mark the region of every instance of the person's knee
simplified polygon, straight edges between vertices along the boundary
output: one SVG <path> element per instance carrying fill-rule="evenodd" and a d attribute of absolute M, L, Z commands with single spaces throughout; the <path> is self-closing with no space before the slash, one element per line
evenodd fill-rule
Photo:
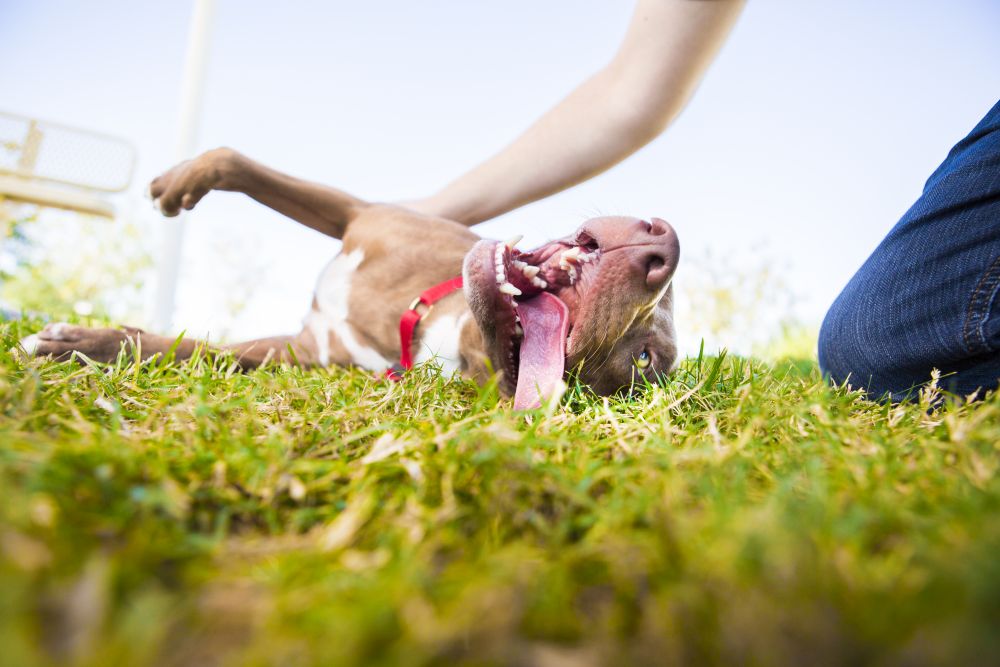
<path fill-rule="evenodd" d="M 818 343 L 819 363 L 824 376 L 834 383 L 864 390 L 870 399 L 900 401 L 914 397 L 917 389 L 931 378 L 932 361 L 926 358 L 924 347 L 914 342 L 906 333 L 911 328 L 900 324 L 905 319 L 897 309 L 890 308 L 888 303 L 872 296 L 873 292 L 856 276 L 830 308 L 821 327 Z"/>
<path fill-rule="evenodd" d="M 817 353 L 821 370 L 826 377 L 839 384 L 845 382 L 859 366 L 856 351 L 859 344 L 857 337 L 852 335 L 852 321 L 850 304 L 843 303 L 843 294 L 834 303 L 827 313 L 820 328 Z"/>
<path fill-rule="evenodd" d="M 885 319 L 875 315 L 863 297 L 865 291 L 860 286 L 856 277 L 843 291 L 828 311 L 821 327 L 818 342 L 818 357 L 822 373 L 832 382 L 865 389 L 872 398 L 880 398 L 890 393 L 894 395 L 901 389 L 895 385 L 892 369 L 898 360 L 893 357 L 897 347 L 890 333 L 881 326 Z"/>

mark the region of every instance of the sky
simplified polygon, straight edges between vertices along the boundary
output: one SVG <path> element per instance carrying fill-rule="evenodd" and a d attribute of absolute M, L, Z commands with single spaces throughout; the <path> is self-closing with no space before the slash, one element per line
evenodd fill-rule
<path fill-rule="evenodd" d="M 815 325 L 846 282 L 919 194 L 924 182 L 948 152 L 1000 98 L 1000 4 L 994 0 L 797 2 L 758 0 L 750 2 L 689 105 L 666 133 L 621 165 L 585 184 L 477 227 L 485 237 L 525 233 L 525 246 L 565 234 L 596 212 L 667 218 L 678 231 L 683 251 L 676 284 L 700 279 L 685 267 L 709 260 L 719 273 L 756 265 L 772 266 L 795 294 L 794 316 Z M 582 0 L 479 2 L 276 2 L 217 0 L 198 149 L 227 145 L 276 168 L 374 200 L 397 201 L 426 196 L 501 148 L 614 54 L 630 18 L 632 3 Z M 125 137 L 137 147 L 138 164 L 131 190 L 118 204 L 156 230 L 166 225 L 140 197 L 148 181 L 173 163 L 181 76 L 193 2 L 0 0 L 0 109 Z M 340 245 L 237 195 L 215 193 L 188 218 L 174 329 L 249 337 L 298 331 L 319 272 Z M 235 320 L 221 306 L 237 281 L 251 303 Z"/>

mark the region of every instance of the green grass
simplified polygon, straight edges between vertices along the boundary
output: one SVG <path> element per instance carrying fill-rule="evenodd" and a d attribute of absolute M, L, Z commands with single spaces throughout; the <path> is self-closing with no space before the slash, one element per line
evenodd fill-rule
<path fill-rule="evenodd" d="M 968 404 L 886 406 L 825 384 L 814 367 L 732 358 L 689 359 L 672 379 L 632 400 L 602 400 L 572 388 L 563 407 L 522 415 L 494 392 L 418 370 L 395 386 L 360 371 L 272 368 L 241 375 L 228 359 L 91 366 L 26 358 L 13 348 L 28 324 L 0 324 L 0 662 L 6 665 L 613 664 L 980 664 L 998 660 L 1000 606 L 1000 398 Z"/>

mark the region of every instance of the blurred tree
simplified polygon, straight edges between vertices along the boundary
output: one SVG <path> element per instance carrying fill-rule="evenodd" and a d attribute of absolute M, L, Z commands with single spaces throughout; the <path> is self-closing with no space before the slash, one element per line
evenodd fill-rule
<path fill-rule="evenodd" d="M 705 350 L 712 352 L 724 348 L 740 354 L 757 354 L 769 359 L 790 356 L 809 358 L 814 354 L 815 342 L 809 340 L 818 328 L 800 323 L 795 314 L 798 299 L 794 289 L 784 278 L 785 268 L 763 248 L 749 248 L 739 255 L 731 254 L 720 258 L 707 249 L 701 256 L 683 256 L 675 281 L 677 305 L 676 321 L 680 334 L 682 348 L 689 353 L 697 353 L 699 341 L 704 340 Z"/>
<path fill-rule="evenodd" d="M 142 315 L 145 284 L 150 276 L 151 254 L 139 225 L 125 216 L 113 221 L 76 213 L 46 209 L 0 201 L 0 302 L 8 309 L 36 313 L 56 318 L 78 315 L 123 321 L 137 321 Z"/>

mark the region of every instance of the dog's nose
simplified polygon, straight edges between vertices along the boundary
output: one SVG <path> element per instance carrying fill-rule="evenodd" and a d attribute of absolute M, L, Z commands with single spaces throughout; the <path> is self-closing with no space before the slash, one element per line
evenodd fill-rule
<path fill-rule="evenodd" d="M 645 258 L 646 272 L 646 283 L 649 288 L 655 291 L 662 289 L 672 276 L 674 272 L 675 265 L 671 263 L 665 253 L 656 251 L 650 251 Z"/>
<path fill-rule="evenodd" d="M 679 257 L 679 243 L 675 230 L 665 221 L 658 218 L 652 218 L 647 224 L 648 243 L 644 259 L 644 263 L 646 270 L 646 286 L 652 290 L 658 291 L 664 287 L 671 279 L 676 269 Z"/>
<path fill-rule="evenodd" d="M 671 235 L 675 237 L 677 236 L 671 225 L 662 219 L 653 217 L 649 222 L 649 233 L 655 236 Z"/>

